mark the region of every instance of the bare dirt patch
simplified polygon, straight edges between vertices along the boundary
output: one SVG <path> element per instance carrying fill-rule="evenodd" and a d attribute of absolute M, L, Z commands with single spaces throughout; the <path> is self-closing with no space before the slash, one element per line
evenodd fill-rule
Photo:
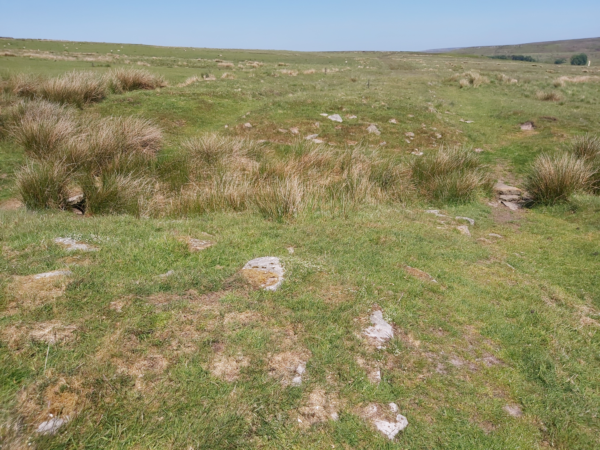
<path fill-rule="evenodd" d="M 62 296 L 68 284 L 69 271 L 56 271 L 43 274 L 25 276 L 14 276 L 12 281 L 6 289 L 7 297 L 12 300 L 9 304 L 8 315 L 16 313 L 19 308 L 33 308 L 45 303 L 53 301 Z"/>
<path fill-rule="evenodd" d="M 195 238 L 188 236 L 178 236 L 177 239 L 181 242 L 186 243 L 189 251 L 193 253 L 201 251 L 215 245 L 215 243 L 209 240 L 203 240 Z"/>
<path fill-rule="evenodd" d="M 306 367 L 307 362 L 311 356 L 311 352 L 307 350 L 299 350 L 295 351 L 286 351 L 269 356 L 268 366 L 269 374 L 281 381 L 282 385 L 287 386 L 292 384 L 296 385 L 301 383 L 301 379 Z"/>
<path fill-rule="evenodd" d="M 16 199 L 10 199 L 4 201 L 0 203 L 0 210 L 5 211 L 12 211 L 20 209 L 24 207 L 24 205 L 20 200 Z"/>
<path fill-rule="evenodd" d="M 219 353 L 210 365 L 210 372 L 215 376 L 228 382 L 232 382 L 238 379 L 240 374 L 241 369 L 250 365 L 250 359 L 242 355 L 228 356 Z"/>
<path fill-rule="evenodd" d="M 338 413 L 340 406 L 340 401 L 337 394 L 328 394 L 321 388 L 317 388 L 310 393 L 309 397 L 304 406 L 299 408 L 298 425 L 303 428 L 308 428 L 316 423 L 322 423 L 331 420 L 337 421 L 339 417 Z"/>
<path fill-rule="evenodd" d="M 411 266 L 406 265 L 402 267 L 408 274 L 423 281 L 436 282 L 436 281 L 432 276 L 425 272 L 419 269 L 411 267 Z"/>

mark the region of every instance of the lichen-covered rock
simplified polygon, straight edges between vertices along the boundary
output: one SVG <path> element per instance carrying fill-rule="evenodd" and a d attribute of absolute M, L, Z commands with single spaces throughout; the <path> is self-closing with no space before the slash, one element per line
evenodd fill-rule
<path fill-rule="evenodd" d="M 256 287 L 271 291 L 275 291 L 280 287 L 284 280 L 283 276 L 285 272 L 278 257 L 261 257 L 250 261 L 242 268 L 242 273 L 249 282 Z"/>

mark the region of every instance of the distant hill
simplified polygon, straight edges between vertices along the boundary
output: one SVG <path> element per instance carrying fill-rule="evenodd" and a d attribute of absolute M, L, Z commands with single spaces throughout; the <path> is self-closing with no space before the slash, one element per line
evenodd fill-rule
<path fill-rule="evenodd" d="M 448 49 L 447 53 L 488 56 L 509 55 L 525 55 L 532 56 L 542 62 L 552 62 L 558 58 L 567 58 L 576 53 L 586 53 L 592 61 L 592 64 L 600 60 L 600 37 L 598 38 L 591 38 L 531 43 L 516 45 L 469 47 L 454 49 Z M 431 51 L 438 53 L 440 51 Z"/>

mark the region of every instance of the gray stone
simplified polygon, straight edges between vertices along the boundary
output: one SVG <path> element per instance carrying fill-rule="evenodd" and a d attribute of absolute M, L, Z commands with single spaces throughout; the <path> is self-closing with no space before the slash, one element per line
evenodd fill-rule
<path fill-rule="evenodd" d="M 371 315 L 370 319 L 373 326 L 367 328 L 364 332 L 365 335 L 375 340 L 377 348 L 381 348 L 386 342 L 394 336 L 393 327 L 383 319 L 382 311 L 376 311 Z"/>
<path fill-rule="evenodd" d="M 242 271 L 251 282 L 256 281 L 259 287 L 263 288 L 264 290 L 275 291 L 280 287 L 284 280 L 283 276 L 285 272 L 278 257 L 260 257 L 250 261 L 243 267 Z"/>
<path fill-rule="evenodd" d="M 516 202 L 520 201 L 521 199 L 522 198 L 518 195 L 500 195 L 499 198 L 501 201 Z"/>
<path fill-rule="evenodd" d="M 368 132 L 372 134 L 380 135 L 381 133 L 378 129 L 376 125 L 375 124 L 371 124 L 367 129 Z"/>
<path fill-rule="evenodd" d="M 37 428 L 36 432 L 45 435 L 54 435 L 65 423 L 66 425 L 66 420 L 59 418 L 51 418 L 50 420 L 42 422 Z"/>
<path fill-rule="evenodd" d="M 55 238 L 54 243 L 58 244 L 64 247 L 68 251 L 96 251 L 99 249 L 84 243 L 79 242 L 71 238 Z"/>
<path fill-rule="evenodd" d="M 331 121 L 342 123 L 343 121 L 342 117 L 338 114 L 336 114 L 328 116 L 328 119 L 333 120 Z"/>
<path fill-rule="evenodd" d="M 72 272 L 68 270 L 58 270 L 56 271 L 48 272 L 35 275 L 34 275 L 33 279 L 39 279 L 50 278 L 66 276 L 71 276 Z"/>
<path fill-rule="evenodd" d="M 518 188 L 507 185 L 501 182 L 499 182 L 494 186 L 494 190 L 497 195 L 521 195 L 522 191 Z"/>
<path fill-rule="evenodd" d="M 508 208 L 513 211 L 516 211 L 520 209 L 521 207 L 519 203 L 513 202 L 502 201 L 501 203 Z"/>
<path fill-rule="evenodd" d="M 458 231 L 462 234 L 467 236 L 471 236 L 470 230 L 469 230 L 468 226 L 464 225 L 462 226 L 460 226 L 456 227 Z"/>
<path fill-rule="evenodd" d="M 468 221 L 471 225 L 472 226 L 476 225 L 475 224 L 475 220 L 467 217 L 458 216 L 454 219 L 459 220 L 464 220 Z"/>
<path fill-rule="evenodd" d="M 312 140 L 316 139 L 319 135 L 317 134 L 313 134 L 308 136 L 304 139 L 307 140 Z"/>

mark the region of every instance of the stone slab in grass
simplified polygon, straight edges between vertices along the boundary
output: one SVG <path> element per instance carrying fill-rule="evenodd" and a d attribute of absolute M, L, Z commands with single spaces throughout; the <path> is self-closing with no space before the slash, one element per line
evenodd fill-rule
<path fill-rule="evenodd" d="M 247 280 L 254 286 L 266 290 L 275 291 L 280 287 L 284 280 L 283 276 L 285 272 L 278 257 L 268 257 L 262 257 L 251 260 L 242 268 L 242 273 Z"/>

